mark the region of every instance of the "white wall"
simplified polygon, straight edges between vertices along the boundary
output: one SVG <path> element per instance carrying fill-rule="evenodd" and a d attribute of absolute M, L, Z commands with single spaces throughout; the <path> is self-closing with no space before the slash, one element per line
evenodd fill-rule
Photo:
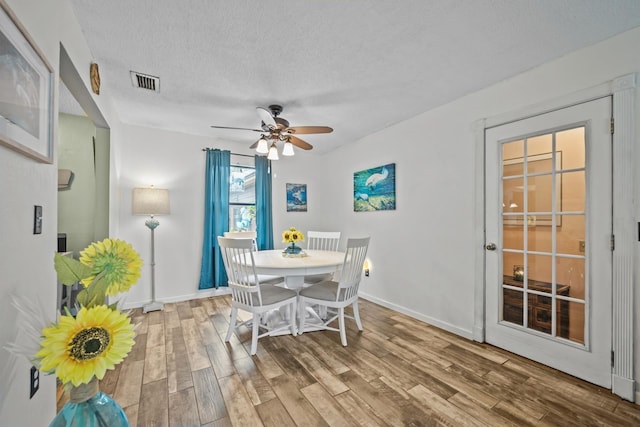
<path fill-rule="evenodd" d="M 470 338 L 472 334 L 474 318 L 474 285 L 476 281 L 474 260 L 483 247 L 476 245 L 474 223 L 475 214 L 474 195 L 475 181 L 483 177 L 474 175 L 474 123 L 479 119 L 493 117 L 604 84 L 620 76 L 640 71 L 640 55 L 636 54 L 640 41 L 640 28 L 577 52 L 374 134 L 326 156 L 332 172 L 323 182 L 326 205 L 332 204 L 329 228 L 340 229 L 348 235 L 371 234 L 372 238 L 369 254 L 371 261 L 371 276 L 363 281 L 361 292 L 372 299 Z M 353 171 L 396 162 L 397 210 L 389 212 L 353 213 L 350 187 Z M 636 316 L 636 355 L 640 333 Z M 636 365 L 636 382 L 640 376 Z"/>
<path fill-rule="evenodd" d="M 10 305 L 11 295 L 15 294 L 42 304 L 44 315 L 52 320 L 55 316 L 56 280 L 53 264 L 53 255 L 57 249 L 57 177 L 58 109 L 55 101 L 53 126 L 54 142 L 54 164 L 38 163 L 4 147 L 0 147 L 0 169 L 2 176 L 0 183 L 0 263 L 0 352 L 0 368 L 3 380 L 0 386 L 0 418 L 2 425 L 30 426 L 48 425 L 55 414 L 55 377 L 41 375 L 40 389 L 33 399 L 29 399 L 28 381 L 30 364 L 21 358 L 13 358 L 3 347 L 8 343 L 14 341 L 18 333 L 15 310 Z M 84 78 L 85 86 L 89 87 L 89 65 L 92 59 L 88 48 L 67 0 L 44 2 L 40 0 L 5 0 L 54 70 L 54 95 L 58 95 L 59 44 L 64 45 Z M 108 95 L 93 98 L 109 122 L 116 122 Z M 42 205 L 44 217 L 42 234 L 32 235 L 34 205 Z"/>

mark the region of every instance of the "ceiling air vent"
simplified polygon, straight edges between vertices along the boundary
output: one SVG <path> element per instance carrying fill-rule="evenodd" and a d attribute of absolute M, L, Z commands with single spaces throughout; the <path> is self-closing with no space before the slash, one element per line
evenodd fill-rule
<path fill-rule="evenodd" d="M 130 71 L 131 78 L 133 86 L 136 87 L 153 91 L 159 92 L 159 77 L 148 75 L 133 71 Z"/>

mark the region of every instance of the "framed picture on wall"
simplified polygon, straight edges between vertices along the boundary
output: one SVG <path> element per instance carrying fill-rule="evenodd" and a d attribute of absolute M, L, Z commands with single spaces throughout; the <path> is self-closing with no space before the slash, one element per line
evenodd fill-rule
<path fill-rule="evenodd" d="M 38 161 L 45 163 L 53 163 L 53 144 L 52 126 L 53 100 L 53 70 L 19 21 L 3 0 L 0 0 L 0 144 Z"/>
<path fill-rule="evenodd" d="M 307 212 L 307 184 L 300 184 L 286 183 L 286 190 L 287 212 Z"/>
<path fill-rule="evenodd" d="M 395 181 L 395 163 L 393 163 L 368 169 L 354 173 L 353 183 L 354 187 L 354 212 L 366 211 L 395 210 L 396 206 Z"/>

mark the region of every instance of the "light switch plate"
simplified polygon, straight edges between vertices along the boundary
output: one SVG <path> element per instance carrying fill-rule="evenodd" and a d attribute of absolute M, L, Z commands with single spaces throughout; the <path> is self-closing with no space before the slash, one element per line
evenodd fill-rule
<path fill-rule="evenodd" d="M 42 206 L 35 205 L 34 208 L 34 221 L 33 234 L 41 234 L 42 232 Z"/>

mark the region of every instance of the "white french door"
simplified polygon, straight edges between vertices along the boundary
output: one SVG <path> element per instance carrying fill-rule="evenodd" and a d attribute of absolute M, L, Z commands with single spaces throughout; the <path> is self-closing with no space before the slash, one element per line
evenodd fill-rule
<path fill-rule="evenodd" d="M 612 228 L 612 154 L 610 125 L 611 111 L 611 98 L 607 97 L 486 130 L 486 183 L 486 264 L 485 269 L 486 297 L 485 306 L 487 342 L 604 387 L 611 388 L 612 262 L 611 244 Z"/>

